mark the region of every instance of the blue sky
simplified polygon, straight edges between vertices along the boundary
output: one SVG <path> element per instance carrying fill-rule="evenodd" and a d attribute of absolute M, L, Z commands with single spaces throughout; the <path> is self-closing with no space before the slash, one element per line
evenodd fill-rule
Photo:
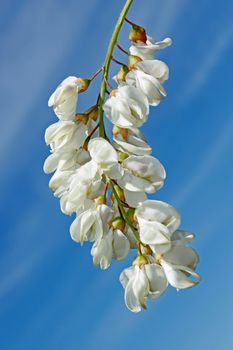
<path fill-rule="evenodd" d="M 233 147 L 233 92 L 231 86 L 233 79 L 232 61 L 233 57 L 233 1 L 204 0 L 192 2 L 187 0 L 147 0 L 143 1 L 135 0 L 129 18 L 145 26 L 149 34 L 159 39 L 169 36 L 173 38 L 174 45 L 157 55 L 170 65 L 170 80 L 165 84 L 169 97 L 157 108 L 151 109 L 150 120 L 143 129 L 155 154 L 167 168 L 167 179 L 164 187 L 155 197 L 173 204 L 183 215 L 182 227 L 196 233 L 197 237 L 194 245 L 201 255 L 199 270 L 204 279 L 196 289 L 179 292 L 170 289 L 157 303 L 150 303 L 148 311 L 136 315 L 129 312 L 124 305 L 122 288 L 118 280 L 121 270 L 130 264 L 131 257 L 124 262 L 113 263 L 110 269 L 103 271 L 93 267 L 88 244 L 81 248 L 70 239 L 69 228 L 72 219 L 61 214 L 58 202 L 48 190 L 49 177 L 42 173 L 42 164 L 48 153 L 43 137 L 45 128 L 56 119 L 47 106 L 48 97 L 59 82 L 68 75 L 90 76 L 103 62 L 107 44 L 123 1 L 79 0 L 51 0 L 29 1 L 3 0 L 1 4 L 0 33 L 2 51 L 0 63 L 1 123 L 0 157 L 1 161 L 1 199 L 0 203 L 1 225 L 0 250 L 0 348 L 5 350 L 50 349 L 66 350 L 125 349 L 132 347 L 136 350 L 147 348 L 190 350 L 231 350 L 233 346 L 232 330 L 233 318 L 232 293 L 233 236 L 231 230 L 233 187 L 232 151 Z M 98 80 L 87 95 L 80 97 L 80 111 L 95 101 L 98 88 Z M 127 48 L 127 31 L 129 27 L 125 24 L 119 41 Z M 115 57 L 123 59 L 122 55 L 116 51 Z"/>

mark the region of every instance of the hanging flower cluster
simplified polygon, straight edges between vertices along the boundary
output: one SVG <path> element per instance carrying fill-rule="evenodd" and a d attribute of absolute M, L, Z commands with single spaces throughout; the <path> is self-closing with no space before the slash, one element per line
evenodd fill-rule
<path fill-rule="evenodd" d="M 71 76 L 65 79 L 57 88 L 48 101 L 59 120 L 48 127 L 45 133 L 45 141 L 51 148 L 51 155 L 45 160 L 44 169 L 46 173 L 54 172 L 48 186 L 60 200 L 61 211 L 69 216 L 74 212 L 76 216 L 70 228 L 70 233 L 73 240 L 81 244 L 87 241 L 93 242 L 91 253 L 94 265 L 99 265 L 101 269 L 106 269 L 110 266 L 112 259 L 121 260 L 125 259 L 132 248 L 138 252 L 131 266 L 123 271 L 120 276 L 120 281 L 125 290 L 125 303 L 131 311 L 138 312 L 147 307 L 147 299 L 158 299 L 165 291 L 169 284 L 178 290 L 195 286 L 201 278 L 195 271 L 198 260 L 198 254 L 188 246 L 194 237 L 192 233 L 180 230 L 180 216 L 176 209 L 162 201 L 147 199 L 147 194 L 155 193 L 163 186 L 166 175 L 165 169 L 158 159 L 150 155 L 152 150 L 139 128 L 148 120 L 150 106 L 156 106 L 167 96 L 163 85 L 169 76 L 168 65 L 154 57 L 157 51 L 171 45 L 171 39 L 167 38 L 158 43 L 146 34 L 145 29 L 129 21 L 125 17 L 132 0 L 128 0 L 124 8 L 111 40 L 104 65 L 91 79 L 87 79 Z M 78 94 L 85 92 L 93 80 L 101 71 L 103 74 L 101 88 L 96 104 L 83 113 L 77 113 Z M 113 89 L 108 82 L 108 71 L 111 60 L 120 63 L 111 56 L 115 45 L 128 55 L 128 64 L 121 64 L 119 72 L 113 77 L 118 86 Z M 129 36 L 131 45 L 127 53 L 117 42 L 119 28 L 125 20 L 132 25 Z M 112 137 L 107 136 L 104 124 L 104 113 L 112 124 Z"/>

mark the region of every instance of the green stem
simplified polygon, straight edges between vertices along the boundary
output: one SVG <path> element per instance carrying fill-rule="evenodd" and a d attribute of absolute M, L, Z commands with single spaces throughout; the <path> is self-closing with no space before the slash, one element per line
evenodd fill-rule
<path fill-rule="evenodd" d="M 123 218 L 126 222 L 130 228 L 136 240 L 140 243 L 140 239 L 139 235 L 137 231 L 129 220 L 127 216 L 127 214 L 121 201 L 114 187 L 114 184 L 112 180 L 110 179 L 108 179 L 108 181 L 112 189 L 112 191 L 119 207 L 122 214 Z"/>
<path fill-rule="evenodd" d="M 103 75 L 102 82 L 100 90 L 99 117 L 99 136 L 101 137 L 105 137 L 104 116 L 103 106 L 105 101 L 105 97 L 107 85 L 108 76 L 111 59 L 114 48 L 117 42 L 118 36 L 121 28 L 126 17 L 128 11 L 133 2 L 133 0 L 127 0 L 125 4 L 119 17 L 114 30 L 108 46 L 107 52 L 103 68 Z"/>

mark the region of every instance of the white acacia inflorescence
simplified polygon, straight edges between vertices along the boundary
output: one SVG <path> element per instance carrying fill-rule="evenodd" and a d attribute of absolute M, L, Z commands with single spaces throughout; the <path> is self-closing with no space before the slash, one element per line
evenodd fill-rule
<path fill-rule="evenodd" d="M 46 173 L 54 172 L 48 186 L 60 200 L 61 211 L 68 215 L 75 213 L 76 217 L 70 227 L 70 233 L 73 240 L 82 244 L 86 241 L 93 242 L 91 253 L 94 265 L 99 265 L 101 269 L 106 269 L 110 266 L 112 259 L 121 260 L 125 259 L 132 248 L 138 252 L 131 266 L 123 271 L 120 276 L 120 281 L 125 289 L 125 303 L 131 311 L 138 312 L 147 305 L 147 299 L 158 299 L 165 291 L 169 284 L 178 290 L 194 286 L 200 281 L 200 275 L 194 271 L 199 259 L 197 253 L 188 246 L 195 236 L 191 233 L 179 230 L 181 218 L 177 210 L 165 202 L 147 199 L 147 194 L 155 193 L 163 186 L 166 176 L 165 169 L 158 159 L 151 156 L 152 150 L 139 128 L 149 119 L 149 106 L 157 106 L 167 95 L 163 84 L 169 77 L 169 67 L 163 62 L 154 58 L 157 51 L 171 45 L 170 37 L 158 42 L 147 35 L 144 29 L 126 19 L 126 14 L 133 0 L 127 0 L 117 24 L 111 40 L 104 64 L 90 80 L 73 76 L 66 78 L 49 98 L 49 106 L 53 108 L 59 120 L 48 127 L 45 133 L 46 144 L 51 146 L 51 155 L 45 160 L 44 169 Z M 87 90 L 90 84 L 99 73 L 103 74 L 100 92 L 97 103 L 83 113 L 77 113 L 78 95 Z M 128 64 L 122 64 L 119 71 L 114 77 L 117 87 L 112 89 L 108 81 L 108 71 L 111 60 L 120 63 L 112 57 L 113 50 L 116 46 L 128 55 Z M 119 31 L 124 21 L 128 22 L 131 26 L 129 37 L 131 45 L 127 53 L 117 42 Z M 112 122 L 112 137 L 106 135 L 103 114 Z"/>

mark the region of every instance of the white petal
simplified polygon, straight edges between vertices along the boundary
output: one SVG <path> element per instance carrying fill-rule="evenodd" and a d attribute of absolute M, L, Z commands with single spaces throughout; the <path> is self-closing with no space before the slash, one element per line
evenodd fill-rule
<path fill-rule="evenodd" d="M 119 230 L 114 230 L 113 235 L 113 251 L 115 259 L 119 260 L 123 260 L 128 254 L 130 249 L 130 244 L 126 236 Z"/>
<path fill-rule="evenodd" d="M 170 233 L 171 234 L 179 227 L 180 223 L 180 216 L 176 209 L 171 206 L 167 203 L 160 201 L 150 200 L 146 200 L 148 201 L 143 202 L 137 209 L 135 213 L 139 220 L 141 218 L 146 221 L 153 222 L 155 221 L 160 223 L 165 226 L 166 226 Z"/>
<path fill-rule="evenodd" d="M 189 268 L 184 266 L 176 265 L 171 264 L 162 259 L 161 264 L 163 268 L 167 278 L 170 285 L 177 289 L 182 289 L 189 288 L 194 286 L 198 283 L 201 278 L 199 274 L 196 273 L 196 272 Z M 193 277 L 197 280 L 191 280 L 190 277 Z M 189 275 L 186 274 L 188 273 Z"/>
<path fill-rule="evenodd" d="M 53 153 L 45 160 L 44 164 L 43 169 L 46 174 L 48 174 L 55 171 L 57 167 L 59 160 L 59 155 L 55 153 Z"/>
<path fill-rule="evenodd" d="M 49 107 L 53 107 L 55 112 L 59 119 L 64 120 L 70 120 L 74 119 L 76 111 L 76 107 L 77 103 L 78 95 L 77 95 L 80 84 L 77 78 L 78 77 L 71 76 L 62 81 L 62 82 L 57 88 L 54 92 L 49 99 L 48 103 Z"/>
<path fill-rule="evenodd" d="M 150 298 L 155 299 L 159 298 L 165 291 L 167 287 L 168 284 L 167 279 L 163 270 L 159 265 L 155 264 L 146 264 L 144 267 L 147 277 L 149 281 L 150 291 Z"/>
<path fill-rule="evenodd" d="M 93 257 L 93 261 L 94 265 L 98 265 L 99 264 L 101 269 L 107 269 L 109 266 L 111 262 L 113 256 L 112 245 L 113 234 L 110 230 L 105 236 L 95 242 L 91 250 L 91 254 Z"/>
<path fill-rule="evenodd" d="M 87 240 L 87 236 L 90 229 L 94 223 L 95 221 L 95 217 L 92 211 L 91 210 L 87 210 L 89 211 L 84 212 L 78 216 L 76 218 L 71 225 L 70 229 L 70 233 L 73 240 L 82 244 L 83 244 L 83 242 Z"/>
<path fill-rule="evenodd" d="M 125 199 L 129 206 L 135 208 L 139 205 L 146 200 L 147 200 L 147 197 L 145 193 L 143 192 L 135 192 L 129 191 L 125 189 L 124 188 L 124 193 Z"/>
<path fill-rule="evenodd" d="M 122 273 L 121 273 L 119 278 L 121 283 L 124 288 L 126 288 L 127 285 L 130 279 L 134 276 L 135 272 L 135 268 L 132 266 L 122 271 Z"/>
<path fill-rule="evenodd" d="M 162 83 L 169 78 L 169 69 L 167 65 L 163 62 L 159 60 L 146 60 L 139 62 L 137 65 L 137 69 L 139 69 L 143 71 L 145 73 L 157 79 Z"/>
<path fill-rule="evenodd" d="M 129 128 L 128 131 L 127 139 L 123 138 L 120 133 L 117 135 L 113 136 L 114 141 L 115 141 L 113 145 L 117 149 L 121 151 L 129 154 L 140 155 L 140 156 L 145 155 L 149 155 L 152 151 L 151 147 L 148 145 L 143 134 L 136 128 Z"/>
<path fill-rule="evenodd" d="M 141 241 L 145 244 L 154 245 L 166 245 L 170 243 L 170 235 L 169 231 L 166 226 L 165 226 L 160 223 L 155 221 L 155 222 L 144 221 L 144 220 L 140 218 L 141 219 L 138 218 L 139 229 Z"/>
<path fill-rule="evenodd" d="M 147 74 L 142 71 L 138 70 L 134 70 L 136 71 L 132 71 L 127 74 L 126 79 L 127 84 L 134 86 L 141 91 L 141 93 L 145 95 L 148 100 L 149 104 L 155 106 L 159 104 L 162 99 L 166 96 L 166 92 L 161 84 L 158 79 L 157 79 L 152 76 Z"/>
<path fill-rule="evenodd" d="M 155 42 L 154 39 L 147 35 L 147 40 L 146 44 L 141 42 L 135 43 L 131 46 L 129 50 L 131 54 L 139 57 L 144 60 L 153 60 L 154 54 L 159 50 L 171 45 L 173 41 L 169 38 L 165 38 L 163 41 Z"/>
<path fill-rule="evenodd" d="M 116 163 L 118 162 L 118 158 L 117 153 L 110 143 L 106 140 L 100 137 L 96 137 L 98 138 L 91 139 L 88 144 L 88 149 L 92 159 L 98 164 L 106 163 L 107 164 Z"/>
<path fill-rule="evenodd" d="M 146 299 L 148 295 L 149 291 L 149 283 L 147 278 L 144 272 L 137 266 L 135 268 L 135 272 L 134 276 L 130 279 L 125 289 L 125 302 L 127 307 L 133 312 L 140 312 L 142 307 L 146 309 Z"/>
<path fill-rule="evenodd" d="M 191 248 L 181 245 L 173 245 L 171 249 L 163 256 L 166 261 L 176 265 L 181 265 L 186 266 L 194 269 L 199 261 L 199 258 L 196 252 Z"/>
<path fill-rule="evenodd" d="M 148 155 L 142 156 L 134 156 L 130 156 L 122 162 L 122 167 L 126 170 L 124 176 L 119 180 L 119 184 L 126 189 L 130 191 L 141 192 L 153 193 L 162 187 L 166 176 L 166 173 L 164 168 L 158 159 Z"/>
<path fill-rule="evenodd" d="M 192 233 L 188 231 L 178 230 L 176 230 L 172 235 L 171 240 L 177 243 L 184 244 L 188 243 L 194 239 L 195 237 L 196 236 Z"/>

